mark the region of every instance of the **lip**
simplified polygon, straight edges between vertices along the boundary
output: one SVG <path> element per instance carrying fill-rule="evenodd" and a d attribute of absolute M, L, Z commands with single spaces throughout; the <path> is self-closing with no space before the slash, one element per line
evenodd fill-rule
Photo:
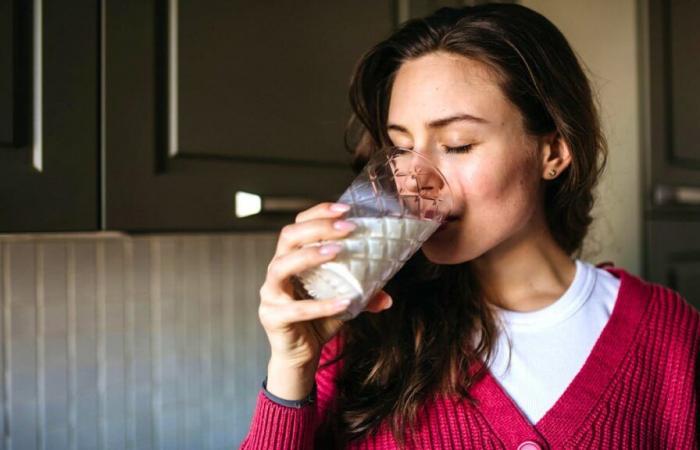
<path fill-rule="evenodd" d="M 437 229 L 436 232 L 443 230 L 452 222 L 453 222 L 459 219 L 458 218 L 457 216 L 450 216 L 446 218 Z"/>

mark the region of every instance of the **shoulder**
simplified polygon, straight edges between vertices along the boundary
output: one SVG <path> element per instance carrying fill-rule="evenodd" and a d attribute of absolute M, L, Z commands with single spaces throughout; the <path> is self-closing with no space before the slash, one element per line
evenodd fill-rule
<path fill-rule="evenodd" d="M 667 286 L 657 283 L 648 281 L 619 267 L 607 266 L 604 269 L 620 279 L 621 283 L 618 300 L 625 307 L 630 310 L 636 310 L 640 316 L 640 331 L 644 331 L 655 336 L 654 342 L 662 343 L 666 345 L 679 346 L 697 353 L 700 342 L 700 312 L 693 306 L 677 291 Z"/>

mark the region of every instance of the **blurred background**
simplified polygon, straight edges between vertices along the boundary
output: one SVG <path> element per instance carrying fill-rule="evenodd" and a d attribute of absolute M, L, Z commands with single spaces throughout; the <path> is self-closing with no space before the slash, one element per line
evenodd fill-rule
<path fill-rule="evenodd" d="M 335 200 L 352 178 L 342 132 L 349 114 L 347 87 L 354 64 L 362 53 L 409 18 L 425 15 L 442 6 L 468 5 L 480 2 L 427 0 L 240 1 L 108 0 L 0 0 L 0 335 L 2 339 L 0 358 L 0 449 L 235 449 L 246 433 L 267 362 L 269 347 L 257 318 L 258 293 L 281 226 L 292 221 L 296 212 L 319 201 Z M 593 263 L 611 261 L 633 273 L 677 289 L 695 306 L 700 306 L 700 42 L 700 2 L 693 0 L 529 0 L 520 2 L 544 14 L 561 29 L 583 61 L 598 95 L 610 153 L 608 168 L 597 192 L 596 219 L 582 258 Z"/>

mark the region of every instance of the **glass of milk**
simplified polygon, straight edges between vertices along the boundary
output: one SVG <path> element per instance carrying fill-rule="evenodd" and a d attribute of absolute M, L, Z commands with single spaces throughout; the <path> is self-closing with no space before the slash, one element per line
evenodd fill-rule
<path fill-rule="evenodd" d="M 299 280 L 311 297 L 320 300 L 338 296 L 347 296 L 353 299 L 346 312 L 339 316 L 342 320 L 350 320 L 364 310 L 369 300 L 374 296 L 437 229 L 448 216 L 452 205 L 452 193 L 445 177 L 429 158 L 415 151 L 398 147 L 386 147 L 372 156 L 362 171 L 340 197 L 337 202 L 348 204 L 352 208 L 343 218 L 359 226 L 344 239 L 314 243 L 309 245 L 322 245 L 328 242 L 337 242 L 344 247 L 333 260 L 307 270 L 298 275 Z"/>

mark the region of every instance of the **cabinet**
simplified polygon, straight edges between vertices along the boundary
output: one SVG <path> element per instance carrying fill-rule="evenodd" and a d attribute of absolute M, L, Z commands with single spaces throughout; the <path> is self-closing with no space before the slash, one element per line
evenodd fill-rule
<path fill-rule="evenodd" d="M 201 2 L 172 0 L 161 2 L 107 2 L 105 31 L 106 79 L 106 223 L 108 228 L 137 230 L 266 229 L 279 227 L 280 218 L 266 213 L 239 219 L 235 218 L 235 191 L 252 192 L 263 196 L 315 198 L 319 201 L 336 199 L 352 178 L 348 155 L 343 146 L 343 131 L 349 112 L 347 88 L 352 67 L 362 52 L 391 31 L 396 19 L 391 1 L 232 2 L 224 0 Z"/>
<path fill-rule="evenodd" d="M 93 230 L 99 226 L 98 167 L 99 148 L 98 125 L 99 92 L 98 87 L 98 52 L 99 42 L 97 2 L 86 0 L 72 0 L 70 9 L 53 2 L 2 0 L 0 4 L 0 135 L 0 231 L 48 231 Z"/>
<path fill-rule="evenodd" d="M 342 136 L 350 112 L 346 92 L 354 65 L 363 52 L 391 33 L 402 20 L 457 1 L 353 0 L 290 2 L 151 0 L 45 2 L 41 0 L 1 0 L 0 5 L 0 155 L 0 232 L 119 230 L 131 232 L 278 229 L 292 214 L 260 214 L 237 219 L 235 200 L 237 191 L 251 192 L 265 197 L 295 197 L 315 202 L 336 199 L 353 177 Z"/>

